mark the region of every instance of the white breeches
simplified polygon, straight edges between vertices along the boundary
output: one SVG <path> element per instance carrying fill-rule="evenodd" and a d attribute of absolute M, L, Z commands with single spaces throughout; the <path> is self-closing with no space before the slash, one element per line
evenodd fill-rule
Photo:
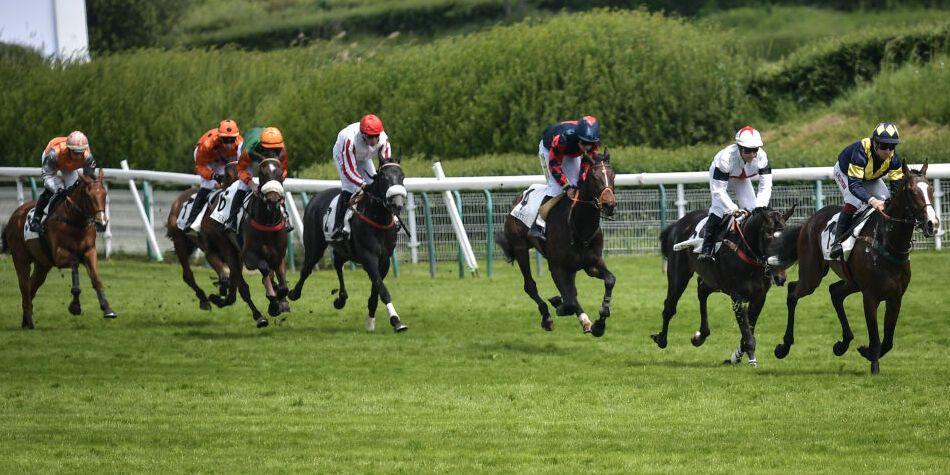
<path fill-rule="evenodd" d="M 756 207 L 756 194 L 750 178 L 746 178 L 740 179 L 730 178 L 727 185 L 727 193 L 733 193 L 739 207 L 751 211 Z M 717 194 L 712 193 L 712 202 L 709 213 L 720 217 L 731 212 L 729 207 Z"/>

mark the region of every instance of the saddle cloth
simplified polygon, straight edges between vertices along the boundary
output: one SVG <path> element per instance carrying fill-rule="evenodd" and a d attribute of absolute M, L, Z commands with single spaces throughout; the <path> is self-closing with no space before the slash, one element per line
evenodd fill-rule
<path fill-rule="evenodd" d="M 530 187 L 521 193 L 521 199 L 514 207 L 509 214 L 516 218 L 530 228 L 533 224 L 538 214 L 541 202 L 544 196 L 544 191 L 547 185 L 541 184 L 530 185 Z"/>
<path fill-rule="evenodd" d="M 37 233 L 29 230 L 29 224 L 32 220 L 35 213 L 36 208 L 34 207 L 27 213 L 24 225 L 23 233 L 24 237 L 24 241 L 35 239 L 37 239 L 41 236 Z M 49 218 L 50 212 L 50 206 L 52 205 L 53 199 L 50 199 L 47 204 L 44 210 L 43 223 Z"/>
<path fill-rule="evenodd" d="M 674 244 L 673 249 L 675 251 L 685 250 L 691 248 L 695 254 L 700 254 L 702 249 L 702 245 L 705 235 L 705 226 L 708 220 L 708 215 L 696 224 L 690 238 L 684 241 Z M 727 221 L 721 225 L 726 229 L 732 225 L 732 221 L 736 218 L 730 216 L 723 218 Z M 718 252 L 722 244 L 722 239 L 715 242 L 714 252 Z"/>
<path fill-rule="evenodd" d="M 332 234 L 333 234 L 334 220 L 340 197 L 340 195 L 336 195 L 331 201 L 322 219 L 322 228 L 326 242 L 330 242 Z M 348 207 L 344 215 L 343 228 L 346 233 L 350 233 L 350 224 L 349 222 L 354 213 L 353 209 Z"/>
<path fill-rule="evenodd" d="M 211 218 L 219 223 L 224 224 L 227 219 L 230 215 L 231 207 L 237 205 L 241 207 L 241 208 L 238 212 L 235 222 L 239 223 L 243 220 L 244 210 L 244 203 L 239 204 L 233 204 L 233 193 L 236 192 L 237 188 L 233 189 L 229 188 L 221 191 L 217 205 L 210 215 Z M 250 193 L 248 193 L 245 198 L 244 202 L 246 203 L 250 198 Z M 235 232 L 237 228 L 228 228 Z"/>
<path fill-rule="evenodd" d="M 861 230 L 867 221 L 863 218 L 868 214 L 874 210 L 870 207 L 866 207 L 861 211 L 855 214 L 853 219 L 859 223 L 851 232 L 848 238 L 842 242 L 842 249 L 843 251 L 842 258 L 847 261 L 856 243 L 856 236 L 860 235 Z M 828 222 L 821 233 L 820 240 L 822 251 L 823 259 L 827 261 L 834 260 L 829 257 L 830 247 L 835 237 L 834 234 L 840 214 L 836 213 Z"/>
<path fill-rule="evenodd" d="M 183 204 L 178 215 L 176 224 L 179 229 L 184 230 L 184 226 L 193 206 L 197 192 L 195 192 L 189 196 L 188 200 Z M 201 218 L 205 213 L 209 204 L 214 202 L 215 198 L 223 192 L 220 188 L 212 191 L 209 195 L 207 200 L 198 216 L 190 226 L 191 230 L 197 233 L 200 231 Z"/>

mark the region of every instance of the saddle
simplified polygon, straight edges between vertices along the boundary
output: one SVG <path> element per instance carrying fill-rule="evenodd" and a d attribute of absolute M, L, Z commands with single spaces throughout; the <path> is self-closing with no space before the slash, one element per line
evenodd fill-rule
<path fill-rule="evenodd" d="M 193 232 L 197 234 L 200 230 L 201 218 L 206 212 L 209 205 L 216 204 L 215 200 L 224 191 L 220 189 L 216 189 L 210 193 L 207 200 L 198 216 L 194 221 L 186 232 Z M 179 229 L 183 228 L 192 209 L 197 192 L 191 194 L 186 202 L 182 206 L 177 217 L 176 224 Z"/>
<path fill-rule="evenodd" d="M 690 239 L 674 244 L 673 251 L 679 251 L 692 248 L 694 254 L 700 254 L 703 242 L 706 235 L 706 224 L 708 220 L 708 215 L 696 224 L 693 231 L 690 235 Z M 715 239 L 714 252 L 717 252 L 723 243 L 723 239 L 728 231 L 734 224 L 736 219 L 733 215 L 728 215 L 721 224 L 719 232 Z"/>
<path fill-rule="evenodd" d="M 857 241 L 857 239 L 867 221 L 866 217 L 873 212 L 873 207 L 867 206 L 855 214 L 852 222 L 856 223 L 851 230 L 848 237 L 842 241 L 842 260 L 847 261 Z M 827 261 L 836 260 L 829 257 L 830 248 L 836 237 L 834 234 L 836 230 L 840 212 L 832 216 L 821 232 L 820 241 L 823 259 Z"/>
<path fill-rule="evenodd" d="M 322 229 L 324 236 L 326 242 L 331 242 L 331 237 L 333 233 L 334 223 L 337 209 L 339 205 L 340 195 L 338 195 L 332 199 L 322 219 Z M 345 213 L 343 223 L 343 229 L 348 235 L 350 232 L 350 224 L 349 222 L 354 213 L 353 209 L 348 207 Z"/>

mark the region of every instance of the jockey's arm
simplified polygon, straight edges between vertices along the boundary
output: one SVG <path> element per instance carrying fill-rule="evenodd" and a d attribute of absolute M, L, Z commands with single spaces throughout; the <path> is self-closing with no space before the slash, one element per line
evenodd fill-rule
<path fill-rule="evenodd" d="M 563 172 L 562 167 L 563 154 L 559 153 L 557 144 L 553 144 L 549 154 L 548 163 L 548 169 L 551 175 L 562 188 L 566 188 L 569 182 Z"/>
<path fill-rule="evenodd" d="M 758 168 L 757 173 L 759 177 L 759 182 L 755 200 L 755 207 L 767 207 L 769 204 L 772 191 L 772 186 L 773 178 L 772 171 L 764 151 L 760 149 L 760 152 L 762 159 L 758 161 Z"/>
<path fill-rule="evenodd" d="M 239 179 L 247 185 L 250 186 L 251 182 L 253 181 L 253 177 L 250 171 L 251 160 L 248 153 L 248 150 L 243 150 L 239 158 L 237 167 L 238 175 Z"/>
<path fill-rule="evenodd" d="M 720 201 L 731 213 L 739 209 L 730 197 L 728 191 L 728 184 L 730 175 L 728 170 L 723 171 L 720 167 L 720 156 L 718 155 L 714 160 L 709 180 L 710 191 L 713 202 Z"/>
<path fill-rule="evenodd" d="M 889 170 L 884 177 L 887 181 L 892 195 L 895 192 L 901 181 L 904 177 L 901 160 L 898 156 L 897 152 L 895 151 L 890 164 Z"/>
<path fill-rule="evenodd" d="M 83 166 L 83 174 L 88 177 L 94 177 L 95 175 L 96 162 L 95 161 L 92 153 L 87 150 Z"/>
<path fill-rule="evenodd" d="M 210 165 L 210 153 L 200 145 L 195 148 L 195 169 L 196 173 L 206 180 L 212 180 L 214 176 L 213 170 Z"/>
<path fill-rule="evenodd" d="M 288 154 L 286 148 L 282 148 L 280 156 L 280 161 L 282 168 L 282 174 L 281 183 L 287 177 L 288 173 L 288 160 L 289 162 Z"/>

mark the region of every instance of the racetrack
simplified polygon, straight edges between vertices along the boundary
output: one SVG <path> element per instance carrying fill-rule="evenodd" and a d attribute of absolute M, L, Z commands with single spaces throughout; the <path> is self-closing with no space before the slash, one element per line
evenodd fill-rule
<path fill-rule="evenodd" d="M 36 298 L 36 331 L 20 331 L 19 293 L 10 256 L 0 257 L 0 468 L 3 472 L 74 471 L 241 471 L 262 470 L 338 472 L 502 471 L 513 472 L 662 471 L 949 472 L 950 324 L 947 319 L 950 253 L 914 252 L 914 278 L 905 298 L 894 349 L 881 362 L 881 374 L 873 377 L 855 348 L 867 342 L 859 296 L 846 301 L 856 338 L 849 352 L 838 359 L 830 349 L 841 333 L 827 296 L 827 283 L 799 304 L 795 347 L 786 359 L 777 361 L 771 353 L 785 327 L 785 288 L 774 289 L 757 327 L 759 368 L 720 366 L 736 345 L 739 336 L 726 296 L 710 298 L 711 337 L 703 347 L 693 348 L 688 339 L 699 325 L 694 283 L 689 286 L 671 326 L 669 348 L 660 351 L 648 337 L 658 329 L 666 285 L 657 256 L 607 258 L 618 280 L 607 333 L 601 340 L 582 334 L 574 317 L 558 317 L 555 333 L 542 332 L 534 306 L 524 292 L 516 268 L 496 262 L 495 279 L 454 277 L 454 264 L 443 264 L 439 278 L 429 279 L 426 266 L 403 265 L 401 277 L 387 280 L 409 332 L 393 334 L 380 307 L 376 334 L 363 331 L 368 283 L 362 271 L 347 271 L 350 300 L 342 312 L 332 308 L 329 291 L 336 286 L 332 272 L 316 272 L 285 323 L 257 330 L 241 300 L 229 309 L 200 312 L 176 265 L 117 259 L 100 264 L 117 320 L 103 320 L 87 278 L 83 274 L 82 317 L 68 315 L 69 273 L 52 273 Z M 602 293 L 602 282 L 579 276 L 581 303 L 594 316 Z M 249 279 L 258 304 L 265 302 L 258 278 Z M 538 279 L 544 296 L 554 293 L 548 274 Z M 210 271 L 200 268 L 197 279 L 210 291 Z"/>

